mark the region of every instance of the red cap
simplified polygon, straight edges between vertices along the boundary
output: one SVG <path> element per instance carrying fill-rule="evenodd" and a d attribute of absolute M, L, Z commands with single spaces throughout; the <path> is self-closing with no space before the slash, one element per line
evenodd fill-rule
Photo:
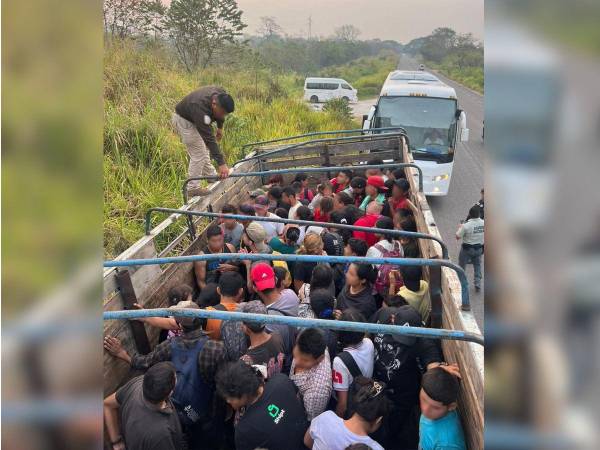
<path fill-rule="evenodd" d="M 383 177 L 379 176 L 369 176 L 367 180 L 367 184 L 382 190 L 387 191 L 388 189 L 385 185 L 385 183 Z"/>
<path fill-rule="evenodd" d="M 273 268 L 269 264 L 265 263 L 258 263 L 252 267 L 250 276 L 252 281 L 256 287 L 257 291 L 263 291 L 267 289 L 275 288 L 275 274 Z"/>

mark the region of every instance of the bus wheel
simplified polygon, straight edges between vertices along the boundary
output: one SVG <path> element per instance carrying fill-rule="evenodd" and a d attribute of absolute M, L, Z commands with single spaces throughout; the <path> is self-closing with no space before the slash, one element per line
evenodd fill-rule
<path fill-rule="evenodd" d="M 316 95 L 312 95 L 314 96 L 311 96 L 310 101 L 312 103 L 318 103 L 318 97 Z"/>

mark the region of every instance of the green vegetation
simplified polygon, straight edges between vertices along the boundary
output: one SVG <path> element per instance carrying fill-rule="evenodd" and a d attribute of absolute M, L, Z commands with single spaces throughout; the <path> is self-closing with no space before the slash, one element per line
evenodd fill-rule
<path fill-rule="evenodd" d="M 224 86 L 236 99 L 236 112 L 227 119 L 222 147 L 228 162 L 232 163 L 242 156 L 240 149 L 244 143 L 323 130 L 356 128 L 357 124 L 347 117 L 334 111 L 320 113 L 312 111 L 300 98 L 303 78 L 293 74 L 276 74 L 264 68 L 246 69 L 253 66 L 245 59 L 240 60 L 238 66 L 212 66 L 200 72 L 188 73 L 176 64 L 170 51 L 158 45 L 146 46 L 128 41 L 115 40 L 105 51 L 104 78 L 105 89 L 104 164 L 104 239 L 105 257 L 113 258 L 143 235 L 143 213 L 152 206 L 179 207 L 181 203 L 180 189 L 187 172 L 187 157 L 185 149 L 178 136 L 171 130 L 170 121 L 175 104 L 189 92 L 201 85 L 216 84 Z M 182 230 L 172 225 L 164 235 L 165 240 Z"/>
<path fill-rule="evenodd" d="M 484 58 L 483 45 L 475 40 L 471 34 L 460 34 L 449 28 L 438 28 L 428 36 L 415 39 L 405 46 L 404 51 L 420 58 L 427 66 L 468 87 L 482 93 L 484 89 L 484 77 L 483 68 Z"/>
<path fill-rule="evenodd" d="M 364 57 L 360 58 L 344 65 L 328 67 L 320 71 L 320 76 L 342 78 L 352 84 L 352 86 L 358 90 L 359 99 L 364 99 L 374 97 L 378 95 L 385 80 L 388 74 L 396 68 L 398 63 L 398 55 L 389 51 L 380 53 L 378 56 Z"/>
<path fill-rule="evenodd" d="M 454 58 L 448 57 L 450 58 L 444 58 L 441 63 L 437 63 L 429 61 L 425 63 L 430 67 L 451 79 L 482 94 L 484 91 L 484 74 L 483 67 L 475 66 L 464 66 L 457 63 Z"/>

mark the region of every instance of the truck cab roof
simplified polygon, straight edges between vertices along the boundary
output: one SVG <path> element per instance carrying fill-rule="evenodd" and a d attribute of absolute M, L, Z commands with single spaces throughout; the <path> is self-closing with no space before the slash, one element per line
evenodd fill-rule
<path fill-rule="evenodd" d="M 441 81 L 440 79 L 428 72 L 422 71 L 405 71 L 397 70 L 390 73 L 385 81 L 381 91 L 380 96 L 421 96 L 456 99 L 456 93 L 454 89 Z"/>

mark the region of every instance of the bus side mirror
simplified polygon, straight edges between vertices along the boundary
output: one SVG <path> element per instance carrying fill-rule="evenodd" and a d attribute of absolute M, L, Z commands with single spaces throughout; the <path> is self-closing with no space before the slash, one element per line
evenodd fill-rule
<path fill-rule="evenodd" d="M 469 139 L 469 135 L 470 131 L 468 128 L 464 128 L 461 130 L 461 134 L 460 138 L 461 142 L 467 142 Z"/>
<path fill-rule="evenodd" d="M 368 120 L 368 115 L 366 114 L 365 113 L 362 117 L 362 119 L 363 123 Z"/>

